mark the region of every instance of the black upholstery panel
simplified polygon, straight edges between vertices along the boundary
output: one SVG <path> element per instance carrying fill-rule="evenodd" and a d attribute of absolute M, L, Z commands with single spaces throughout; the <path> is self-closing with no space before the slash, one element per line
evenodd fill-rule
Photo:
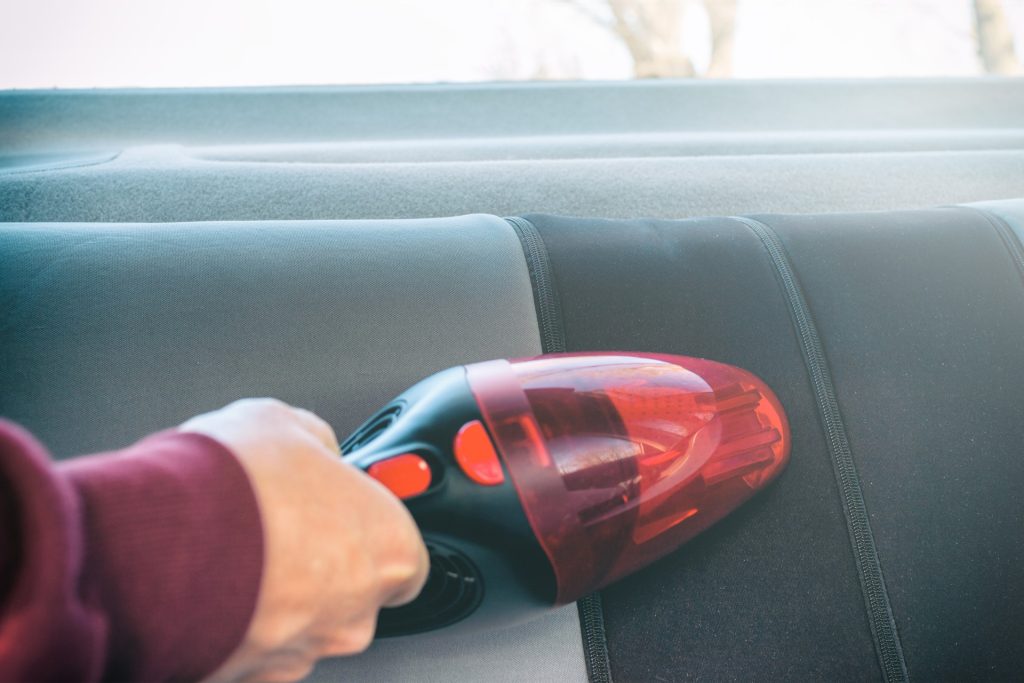
<path fill-rule="evenodd" d="M 911 678 L 922 680 L 980 678 L 1004 680 L 1022 676 L 1024 578 L 1024 422 L 1020 419 L 1024 408 L 1024 289 L 1019 271 L 992 223 L 966 208 L 881 214 L 759 217 L 780 233 L 802 282 L 828 356 L 866 502 Z"/>
<path fill-rule="evenodd" d="M 678 552 L 603 592 L 612 673 L 617 680 L 740 679 L 873 679 L 879 674 L 832 469 L 806 372 L 783 295 L 760 242 L 744 225 L 725 219 L 678 221 L 614 221 L 530 216 L 546 241 L 561 301 L 568 350 L 646 350 L 701 356 L 739 365 L 757 373 L 776 390 L 791 420 L 794 444 L 791 463 L 778 482 L 720 524 Z"/>

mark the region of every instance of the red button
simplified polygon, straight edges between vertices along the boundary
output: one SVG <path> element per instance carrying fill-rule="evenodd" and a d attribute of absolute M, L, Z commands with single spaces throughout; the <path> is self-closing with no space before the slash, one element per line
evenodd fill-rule
<path fill-rule="evenodd" d="M 499 485 L 504 481 L 504 475 L 496 450 L 483 425 L 478 419 L 465 424 L 459 431 L 454 442 L 454 451 L 456 460 L 463 471 L 470 479 L 479 484 L 488 486 Z"/>
<path fill-rule="evenodd" d="M 426 461 L 420 456 L 414 453 L 408 453 L 399 455 L 374 463 L 367 469 L 367 473 L 386 487 L 394 494 L 401 499 L 411 498 L 424 492 L 429 488 L 431 481 L 431 470 Z"/>

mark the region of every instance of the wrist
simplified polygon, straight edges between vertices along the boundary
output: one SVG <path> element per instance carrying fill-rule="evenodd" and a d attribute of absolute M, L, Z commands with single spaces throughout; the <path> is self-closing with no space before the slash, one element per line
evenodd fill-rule
<path fill-rule="evenodd" d="M 218 441 L 202 434 L 169 431 L 156 434 L 123 451 L 74 459 L 58 467 L 75 488 L 82 512 L 86 552 L 84 585 L 95 594 L 109 620 L 110 657 L 106 675 L 115 678 L 201 678 L 225 660 L 243 638 L 257 600 L 263 560 L 263 532 L 257 502 L 246 473 L 233 454 Z"/>

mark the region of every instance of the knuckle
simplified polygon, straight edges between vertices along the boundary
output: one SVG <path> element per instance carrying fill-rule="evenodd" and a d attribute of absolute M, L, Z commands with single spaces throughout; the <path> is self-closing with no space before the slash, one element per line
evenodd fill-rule
<path fill-rule="evenodd" d="M 373 640 L 376 626 L 375 619 L 371 617 L 362 621 L 351 629 L 347 639 L 349 648 L 348 652 L 352 654 L 364 652 L 369 648 Z"/>
<path fill-rule="evenodd" d="M 413 579 L 426 571 L 429 562 L 426 548 L 418 528 L 413 524 L 407 530 L 403 539 L 401 560 L 405 567 L 409 579 Z"/>
<path fill-rule="evenodd" d="M 400 583 L 404 585 L 417 582 L 420 576 L 425 573 L 427 563 L 426 559 L 416 546 L 410 546 L 405 553 L 403 558 L 398 567 L 398 578 Z"/>
<path fill-rule="evenodd" d="M 352 655 L 366 651 L 372 643 L 375 634 L 376 624 L 375 614 L 370 616 L 358 619 L 342 628 L 336 630 L 322 641 L 320 649 L 320 657 L 341 656 Z"/>
<path fill-rule="evenodd" d="M 353 648 L 353 653 L 359 653 L 364 652 L 369 649 L 373 641 L 375 632 L 375 627 L 371 625 L 360 630 L 356 636 Z"/>
<path fill-rule="evenodd" d="M 271 414 L 282 413 L 289 410 L 288 405 L 279 400 L 269 397 L 253 397 L 239 400 L 230 405 L 250 411 L 263 414 Z"/>
<path fill-rule="evenodd" d="M 383 603 L 387 606 L 394 606 L 405 603 L 414 598 L 422 589 L 429 573 L 429 561 L 425 548 L 420 544 L 421 549 L 406 553 L 404 558 L 392 562 L 382 574 L 381 587 L 381 593 L 384 597 Z"/>
<path fill-rule="evenodd" d="M 291 414 L 291 408 L 285 403 L 279 399 L 268 397 L 254 399 L 260 409 L 270 414 Z"/>

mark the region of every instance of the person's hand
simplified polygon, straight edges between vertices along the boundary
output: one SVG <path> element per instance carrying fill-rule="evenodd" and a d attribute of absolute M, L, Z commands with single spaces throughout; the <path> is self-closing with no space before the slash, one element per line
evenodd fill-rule
<path fill-rule="evenodd" d="M 355 654 L 370 646 L 379 608 L 396 605 L 411 601 L 421 589 L 428 571 L 427 554 L 416 525 L 401 502 L 377 482 L 340 460 L 338 443 L 331 427 L 312 413 L 269 399 L 247 399 L 185 422 L 178 430 L 206 434 L 229 448 L 239 458 L 255 490 L 263 522 L 265 542 L 264 570 L 256 609 L 242 644 L 207 681 L 295 681 L 307 675 L 319 657 Z"/>

